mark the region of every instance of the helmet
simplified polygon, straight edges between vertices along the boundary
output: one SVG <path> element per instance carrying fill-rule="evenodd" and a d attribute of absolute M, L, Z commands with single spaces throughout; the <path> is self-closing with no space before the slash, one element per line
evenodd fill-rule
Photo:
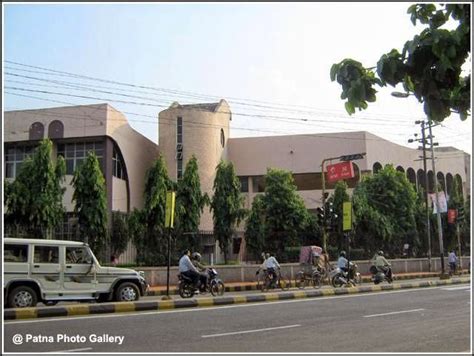
<path fill-rule="evenodd" d="M 340 254 L 341 257 L 345 257 L 346 256 L 346 252 L 345 251 L 341 251 Z"/>
<path fill-rule="evenodd" d="M 201 258 L 201 254 L 197 253 L 199 252 L 194 252 L 191 257 L 192 257 L 193 261 L 194 260 L 200 261 Z"/>
<path fill-rule="evenodd" d="M 384 254 L 385 253 L 381 250 L 379 250 L 377 254 L 380 256 L 383 256 Z"/>

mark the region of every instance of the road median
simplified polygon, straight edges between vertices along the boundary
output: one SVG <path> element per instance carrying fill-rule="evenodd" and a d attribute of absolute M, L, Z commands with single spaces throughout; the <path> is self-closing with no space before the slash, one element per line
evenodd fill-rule
<path fill-rule="evenodd" d="M 206 307 L 247 303 L 270 302 L 274 301 L 344 295 L 348 294 L 378 292 L 404 289 L 417 288 L 434 287 L 446 285 L 470 283 L 470 276 L 442 280 L 416 281 L 390 284 L 364 286 L 359 286 L 347 288 L 337 288 L 298 290 L 283 292 L 269 292 L 260 294 L 201 298 L 197 299 L 185 299 L 150 301 L 102 303 L 102 304 L 56 306 L 50 307 L 21 308 L 4 310 L 4 320 L 32 319 L 39 318 L 73 316 L 131 312 L 144 311 L 154 311 L 184 308 Z"/>

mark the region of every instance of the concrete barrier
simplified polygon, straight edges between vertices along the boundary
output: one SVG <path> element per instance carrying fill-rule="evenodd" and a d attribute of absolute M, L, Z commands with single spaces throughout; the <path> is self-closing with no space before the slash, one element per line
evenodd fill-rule
<path fill-rule="evenodd" d="M 220 277 L 223 281 L 232 283 L 237 282 L 251 282 L 256 281 L 255 273 L 260 265 L 254 264 L 243 264 L 241 265 L 220 265 L 214 266 L 218 272 Z M 392 269 L 395 274 L 400 273 L 406 273 L 429 272 L 428 263 L 428 258 L 414 258 L 412 259 L 394 259 L 389 261 L 392 265 Z M 151 286 L 166 285 L 167 271 L 167 267 L 138 267 L 135 269 L 144 271 L 146 279 Z M 282 264 L 282 272 L 288 277 L 293 280 L 296 274 L 300 269 L 299 263 L 291 263 L 289 264 Z M 364 260 L 356 260 L 360 274 L 369 274 L 370 261 Z M 173 265 L 170 269 L 170 284 L 175 286 L 178 282 L 178 267 Z M 431 272 L 441 272 L 441 267 L 440 258 L 431 258 Z M 461 259 L 463 269 L 467 269 L 471 258 L 468 256 L 463 256 Z M 449 269 L 447 258 L 445 260 L 445 268 L 447 272 Z M 330 263 L 334 264 L 335 260 Z"/>

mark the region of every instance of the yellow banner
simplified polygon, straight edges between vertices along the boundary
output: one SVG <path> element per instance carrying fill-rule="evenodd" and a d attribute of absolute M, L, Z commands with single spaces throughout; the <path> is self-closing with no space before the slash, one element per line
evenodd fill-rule
<path fill-rule="evenodd" d="M 351 202 L 343 202 L 343 231 L 348 231 L 352 230 L 352 206 Z"/>
<path fill-rule="evenodd" d="M 165 227 L 168 228 L 173 228 L 174 224 L 175 201 L 175 192 L 167 192 L 166 197 L 166 204 L 165 223 Z"/>

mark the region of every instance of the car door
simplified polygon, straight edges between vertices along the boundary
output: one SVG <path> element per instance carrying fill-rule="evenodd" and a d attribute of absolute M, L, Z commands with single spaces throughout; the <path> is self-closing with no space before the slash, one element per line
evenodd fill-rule
<path fill-rule="evenodd" d="M 59 261 L 59 247 L 52 245 L 45 245 L 35 244 L 33 247 L 33 258 L 31 272 L 31 276 L 42 286 L 42 291 L 46 297 L 58 296 L 62 288 L 62 270 Z"/>
<path fill-rule="evenodd" d="M 97 291 L 97 284 L 96 271 L 93 264 L 94 262 L 88 248 L 84 246 L 65 246 L 65 262 L 64 285 L 65 294 L 73 294 L 86 296 L 90 296 Z"/>

